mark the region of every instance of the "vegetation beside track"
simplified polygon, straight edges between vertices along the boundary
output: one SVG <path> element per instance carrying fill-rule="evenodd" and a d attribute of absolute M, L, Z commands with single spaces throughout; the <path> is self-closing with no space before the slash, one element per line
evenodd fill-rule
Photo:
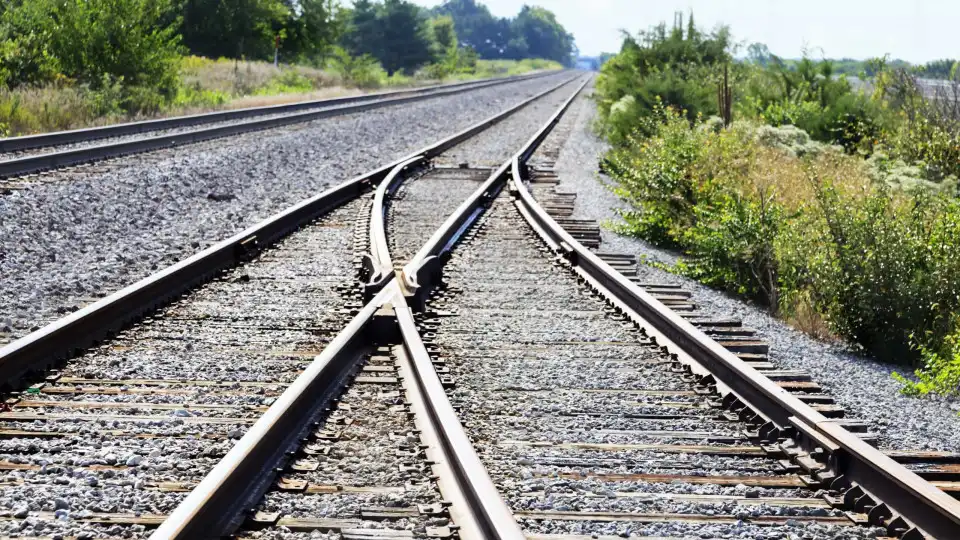
<path fill-rule="evenodd" d="M 957 178 L 960 173 L 960 98 L 960 80 L 956 72 L 937 100 L 925 97 L 914 72 L 872 60 L 871 93 L 854 90 L 844 75 L 836 75 L 832 62 L 805 59 L 791 66 L 775 57 L 736 63 L 729 30 L 703 32 L 692 21 L 669 28 L 664 24 L 625 40 L 620 53 L 605 64 L 597 84 L 601 130 L 613 146 L 604 163 L 618 195 L 633 205 L 616 226 L 619 231 L 686 253 L 676 270 L 713 286 L 750 297 L 812 334 L 849 339 L 880 359 L 919 368 L 915 382 L 902 378 L 905 392 L 951 394 L 960 392 L 960 202 L 957 198 Z"/>
<path fill-rule="evenodd" d="M 92 2 L 78 0 L 18 0 L 0 5 L 0 137 L 91 126 L 154 117 L 324 97 L 380 88 L 396 88 L 560 68 L 569 58 L 573 40 L 547 10 L 524 8 L 516 18 L 502 20 L 513 48 L 479 51 L 459 39 L 457 32 L 476 13 L 487 13 L 484 6 L 471 1 L 451 0 L 431 11 L 404 0 L 358 1 L 349 6 L 338 0 L 246 0 L 226 3 L 215 0 L 119 0 Z M 528 46 L 527 34 L 539 36 L 535 44 Z M 281 66 L 272 65 L 275 53 Z"/>

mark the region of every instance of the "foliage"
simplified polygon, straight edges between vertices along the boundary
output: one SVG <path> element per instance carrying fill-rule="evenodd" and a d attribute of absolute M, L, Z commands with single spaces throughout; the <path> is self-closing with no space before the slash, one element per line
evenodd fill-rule
<path fill-rule="evenodd" d="M 739 115 L 758 119 L 775 126 L 794 125 L 806 132 L 815 140 L 843 145 L 849 151 L 871 151 L 873 141 L 880 135 L 884 121 L 880 107 L 863 94 L 854 93 L 845 75 L 837 75 L 834 64 L 828 60 L 817 62 L 805 57 L 789 68 L 783 60 L 775 56 L 769 56 L 765 61 L 767 67 L 747 70 L 740 82 L 742 96 L 738 108 Z"/>
<path fill-rule="evenodd" d="M 389 73 L 400 71 L 410 74 L 433 59 L 433 38 L 430 24 L 417 5 L 405 0 L 383 0 L 383 2 L 373 2 L 369 0 L 358 0 L 354 5 L 344 43 L 346 49 L 354 56 L 369 55 L 377 59 Z"/>
<path fill-rule="evenodd" d="M 477 60 L 475 76 L 479 78 L 488 78 L 518 75 L 533 71 L 556 70 L 564 68 L 560 63 L 554 61 L 539 59 L 526 59 L 518 61 L 510 60 L 481 60 Z"/>
<path fill-rule="evenodd" d="M 918 346 L 923 361 L 922 368 L 915 371 L 916 380 L 911 380 L 898 373 L 894 373 L 894 378 L 903 384 L 902 392 L 908 395 L 924 396 L 931 394 L 936 394 L 946 396 L 960 396 L 960 320 L 955 316 L 952 322 L 954 329 L 944 340 L 942 345 L 938 348 L 934 348 L 923 345 Z"/>
<path fill-rule="evenodd" d="M 0 75 L 8 88 L 27 83 L 53 82 L 62 77 L 73 79 L 95 91 L 109 92 L 118 87 L 122 90 L 120 106 L 129 111 L 154 110 L 171 101 L 177 92 L 180 48 L 175 26 L 168 16 L 172 7 L 171 0 L 109 0 L 93 3 L 82 0 L 29 0 L 4 11 L 0 25 Z"/>
<path fill-rule="evenodd" d="M 524 5 L 516 17 L 511 19 L 494 17 L 486 6 L 474 0 L 447 0 L 433 10 L 433 14 L 451 16 L 462 44 L 475 50 L 481 59 L 510 59 L 541 58 L 567 65 L 572 64 L 573 38 L 557 20 L 552 12 L 541 7 Z"/>
<path fill-rule="evenodd" d="M 512 23 L 513 38 L 508 45 L 509 58 L 515 59 L 530 58 L 543 58 L 568 64 L 572 61 L 573 37 L 557 22 L 554 13 L 541 7 L 532 7 L 525 4 Z"/>
<path fill-rule="evenodd" d="M 952 80 L 957 78 L 958 61 L 953 59 L 941 59 L 926 63 L 923 67 L 922 72 L 925 77 L 936 79 Z"/>
<path fill-rule="evenodd" d="M 942 84 L 937 89 L 934 99 L 927 98 L 915 73 L 907 70 L 888 68 L 882 60 L 878 60 L 879 71 L 873 82 L 875 100 L 885 102 L 890 109 L 896 112 L 896 119 L 883 138 L 882 145 L 893 157 L 917 164 L 927 179 L 937 181 L 960 176 L 960 81 L 955 79 Z"/>
<path fill-rule="evenodd" d="M 333 48 L 345 30 L 346 22 L 344 13 L 337 0 L 283 0 L 289 9 L 281 31 L 283 38 L 280 44 L 280 56 L 283 60 L 303 63 L 320 64 L 332 53 Z"/>
<path fill-rule="evenodd" d="M 741 122 L 726 130 L 698 120 L 691 124 L 680 111 L 655 107 L 654 114 L 639 121 L 639 134 L 611 151 L 606 169 L 615 179 L 615 192 L 633 207 L 623 214 L 621 230 L 658 244 L 684 250 L 688 259 L 678 269 L 708 284 L 748 296 L 788 315 L 797 310 L 799 298 L 810 302 L 835 334 L 851 339 L 883 359 L 908 364 L 917 358 L 916 343 L 938 351 L 951 329 L 943 315 L 960 312 L 960 230 L 960 201 L 938 193 L 905 193 L 871 181 L 858 158 L 831 151 L 810 152 L 802 159 L 767 143 L 777 138 L 760 135 L 765 128 Z"/>
<path fill-rule="evenodd" d="M 712 33 L 706 33 L 697 29 L 691 15 L 685 30 L 681 16 L 670 30 L 664 23 L 636 36 L 626 34 L 620 53 L 604 64 L 597 82 L 598 107 L 605 134 L 616 144 L 626 140 L 634 124 L 645 125 L 639 118 L 651 114 L 658 102 L 684 111 L 691 120 L 700 115 L 708 116 L 718 113 L 716 78 L 722 74 L 722 66 L 730 61 L 730 37 L 727 29 L 722 28 Z"/>
<path fill-rule="evenodd" d="M 368 88 L 411 85 L 426 81 L 518 74 L 536 69 L 556 69 L 556 62 L 535 60 L 480 62 L 478 52 L 458 39 L 456 21 L 450 16 L 434 15 L 406 0 L 358 0 L 350 10 L 336 0 L 118 0 L 10 0 L 0 4 L 0 131 L 3 135 L 32 133 L 52 129 L 68 129 L 109 122 L 216 108 L 241 99 L 248 105 L 280 102 L 262 96 L 311 93 L 340 85 Z M 530 35 L 560 36 L 551 13 L 536 8 L 527 9 Z M 245 58 L 271 59 L 278 42 L 280 65 Z M 213 57 L 181 56 L 187 51 L 204 53 Z M 321 93 L 327 95 L 341 91 L 334 88 Z"/>
<path fill-rule="evenodd" d="M 353 57 L 344 49 L 337 47 L 333 52 L 328 62 L 328 68 L 335 73 L 339 74 L 344 80 L 360 88 L 377 88 L 386 83 L 388 74 L 372 56 L 368 55 Z"/>
<path fill-rule="evenodd" d="M 217 0 L 183 0 L 183 20 L 181 31 L 185 43 L 193 54 L 212 57 L 247 58 L 266 58 L 272 55 L 275 37 L 291 12 L 281 0 L 235 0 L 228 2 Z"/>

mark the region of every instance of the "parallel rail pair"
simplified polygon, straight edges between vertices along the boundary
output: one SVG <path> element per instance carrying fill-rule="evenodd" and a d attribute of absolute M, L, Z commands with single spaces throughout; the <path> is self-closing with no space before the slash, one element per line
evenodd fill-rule
<path fill-rule="evenodd" d="M 396 273 L 390 256 L 383 222 L 384 200 L 410 170 L 503 116 L 495 117 L 447 140 L 326 192 L 194 257 L 0 350 L 0 376 L 10 378 L 29 368 L 40 368 L 43 360 L 81 348 L 127 321 L 280 237 L 306 221 L 378 184 L 370 233 L 371 254 L 368 264 L 370 301 L 351 322 L 160 527 L 154 538 L 190 538 L 227 533 L 237 513 L 262 489 L 250 480 L 263 478 L 259 472 L 276 464 L 303 430 L 303 424 L 344 377 L 373 341 L 401 341 L 421 399 L 415 404 L 432 459 L 441 472 L 440 483 L 464 538 L 523 538 L 522 532 L 481 464 L 444 393 L 412 317 L 438 279 L 451 249 L 483 212 L 490 200 L 509 185 L 521 214 L 554 252 L 564 257 L 578 274 L 637 324 L 659 344 L 726 397 L 728 407 L 759 427 L 760 436 L 772 442 L 791 438 L 809 455 L 826 455 L 835 486 L 851 494 L 851 503 L 869 512 L 871 521 L 905 537 L 924 534 L 948 539 L 960 532 L 960 504 L 784 391 L 611 268 L 563 230 L 534 199 L 524 183 L 526 163 L 587 82 L 583 83 L 538 133 L 452 214 L 411 261 Z"/>
<path fill-rule="evenodd" d="M 392 106 L 494 86 L 553 75 L 556 71 L 488 80 L 472 81 L 414 89 L 234 110 L 187 116 L 28 136 L 0 139 L 0 178 L 11 178 L 57 168 L 93 162 L 115 157 L 189 144 L 233 135 Z M 181 133 L 150 136 L 137 139 L 64 150 L 4 160 L 3 153 L 88 142 L 110 138 L 201 125 L 254 118 L 255 119 L 226 125 L 203 128 Z"/>

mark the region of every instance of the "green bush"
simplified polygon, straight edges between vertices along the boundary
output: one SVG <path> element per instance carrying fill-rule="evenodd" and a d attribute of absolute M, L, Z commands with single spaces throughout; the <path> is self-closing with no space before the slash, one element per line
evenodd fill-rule
<path fill-rule="evenodd" d="M 622 212 L 621 232 L 635 235 L 657 244 L 682 250 L 686 256 L 678 270 L 712 286 L 742 294 L 789 314 L 795 311 L 798 298 L 810 302 L 834 333 L 850 339 L 883 359 L 910 365 L 919 358 L 918 344 L 938 351 L 952 328 L 944 314 L 960 313 L 960 218 L 960 201 L 939 193 L 921 192 L 908 194 L 871 181 L 860 159 L 835 152 L 812 152 L 802 159 L 757 135 L 773 129 L 741 123 L 719 131 L 697 120 L 692 127 L 681 112 L 656 107 L 652 115 L 638 121 L 637 134 L 609 152 L 606 168 L 615 181 L 614 192 L 630 204 L 631 210 Z"/>
<path fill-rule="evenodd" d="M 315 89 L 313 82 L 306 76 L 294 70 L 282 70 L 279 74 L 272 78 L 267 85 L 258 89 L 253 92 L 254 95 L 272 95 L 288 93 L 304 93 L 309 92 Z"/>
<path fill-rule="evenodd" d="M 694 222 L 693 208 L 700 199 L 704 186 L 697 185 L 689 171 L 692 164 L 701 159 L 706 134 L 692 129 L 682 114 L 672 109 L 658 105 L 652 115 L 639 118 L 636 136 L 627 136 L 625 146 L 616 148 L 608 154 L 606 169 L 618 180 L 614 192 L 632 205 L 633 210 L 622 212 L 626 230 L 662 245 L 673 247 L 681 246 L 684 233 Z"/>
<path fill-rule="evenodd" d="M 364 55 L 355 57 L 350 55 L 344 48 L 336 47 L 328 61 L 327 68 L 339 75 L 346 81 L 360 88 L 378 88 L 387 83 L 388 75 L 376 59 L 369 55 Z"/>
<path fill-rule="evenodd" d="M 683 111 L 689 120 L 718 113 L 718 83 L 731 58 L 729 51 L 730 39 L 728 31 L 723 28 L 711 34 L 697 30 L 691 19 L 685 31 L 680 24 L 669 30 L 662 24 L 638 35 L 626 37 L 620 53 L 604 64 L 596 84 L 601 131 L 616 145 L 626 141 L 640 118 L 653 113 L 657 105 L 671 106 Z M 735 65 L 731 76 L 737 77 Z"/>
<path fill-rule="evenodd" d="M 175 26 L 168 16 L 172 11 L 172 0 L 114 0 L 99 2 L 80 0 L 30 0 L 4 11 L 0 20 L 0 76 L 9 88 L 20 84 L 54 82 L 61 76 L 73 79 L 95 91 L 109 90 L 118 83 L 125 94 L 120 104 L 130 113 L 147 112 L 173 101 L 179 84 L 180 45 Z"/>
<path fill-rule="evenodd" d="M 955 330 L 944 339 L 941 346 L 937 349 L 922 345 L 918 346 L 923 362 L 923 367 L 915 371 L 916 381 L 909 379 L 898 373 L 894 373 L 894 378 L 903 384 L 902 390 L 904 394 L 923 396 L 930 394 L 936 394 L 946 396 L 955 396 L 960 395 L 960 321 L 955 316 L 953 323 Z"/>

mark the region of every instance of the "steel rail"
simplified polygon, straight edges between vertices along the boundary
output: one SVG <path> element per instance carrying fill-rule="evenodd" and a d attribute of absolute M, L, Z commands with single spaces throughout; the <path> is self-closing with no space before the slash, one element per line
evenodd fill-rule
<path fill-rule="evenodd" d="M 442 493 L 452 503 L 459 536 L 465 540 L 522 540 L 524 536 L 512 513 L 486 471 L 448 399 L 417 329 L 413 313 L 407 304 L 393 268 L 383 216 L 386 195 L 396 189 L 404 179 L 403 172 L 442 151 L 442 145 L 437 145 L 395 165 L 384 177 L 377 189 L 369 229 L 372 265 L 381 270 L 383 285 L 372 299 L 350 323 L 292 384 L 151 536 L 152 540 L 174 540 L 227 535 L 232 532 L 242 511 L 264 492 L 272 478 L 263 476 L 263 471 L 273 469 L 282 463 L 286 452 L 301 435 L 309 420 L 330 397 L 332 390 L 354 369 L 364 351 L 372 349 L 374 342 L 388 342 L 399 329 L 399 355 L 404 385 L 424 441 Z M 465 139 L 523 107 L 571 81 L 567 81 L 448 139 L 445 143 Z"/>
<path fill-rule="evenodd" d="M 288 208 L 184 260 L 159 271 L 17 340 L 0 348 L 0 385 L 12 385 L 27 371 L 45 369 L 106 337 L 138 317 L 176 297 L 219 272 L 236 264 L 326 212 L 367 192 L 399 166 L 415 158 L 431 158 L 495 123 L 502 115 L 497 114 L 458 133 L 422 148 L 389 164 L 345 182 Z M 557 89 L 570 82 L 572 78 L 556 85 L 545 93 Z"/>
<path fill-rule="evenodd" d="M 232 533 L 244 508 L 262 496 L 274 478 L 263 472 L 273 470 L 283 463 L 286 450 L 296 444 L 310 426 L 310 421 L 329 400 L 350 374 L 354 372 L 365 354 L 371 351 L 374 343 L 388 336 L 391 319 L 388 303 L 397 291 L 396 287 L 386 287 L 368 303 L 294 381 L 175 509 L 150 537 L 155 540 L 166 539 L 193 539 L 225 536 Z"/>
<path fill-rule="evenodd" d="M 872 496 L 860 502 L 869 506 L 871 521 L 878 526 L 902 527 L 894 518 L 897 514 L 927 534 L 937 538 L 954 538 L 960 536 L 960 501 L 956 500 L 856 436 L 834 420 L 829 419 L 783 389 L 614 269 L 565 231 L 534 198 L 523 182 L 524 156 L 517 156 L 511 165 L 513 181 L 511 187 L 521 214 L 555 252 L 565 257 L 585 280 L 615 302 L 640 325 L 653 329 L 648 333 L 660 345 L 702 374 L 710 373 L 730 404 L 734 398 L 765 421 L 759 433 L 773 440 L 791 435 L 810 451 L 819 447 L 830 454 L 831 468 L 843 476 L 835 480 L 835 487 L 855 485 Z"/>
<path fill-rule="evenodd" d="M 442 89 L 421 95 L 408 96 L 291 114 L 284 116 L 248 121 L 228 125 L 200 129 L 184 133 L 160 135 L 127 141 L 99 145 L 14 159 L 0 162 L 0 178 L 16 177 L 51 169 L 93 162 L 109 158 L 173 147 L 244 133 L 332 117 L 361 112 L 475 90 L 510 83 L 516 80 L 499 79 L 494 81 L 471 86 L 465 89 L 461 87 Z M 535 77 L 544 77 L 562 72 L 549 72 L 545 74 L 536 73 Z"/>
<path fill-rule="evenodd" d="M 0 138 L 0 153 L 19 151 L 68 144 L 72 144 L 114 137 L 248 118 L 267 115 L 287 113 L 322 107 L 328 107 L 364 101 L 390 98 L 403 95 L 420 95 L 441 90 L 483 85 L 493 82 L 515 82 L 546 75 L 549 73 L 539 72 L 531 74 L 499 78 L 485 79 L 358 95 L 247 108 L 109 125 L 105 126 L 14 137 Z"/>
<path fill-rule="evenodd" d="M 383 218 L 386 198 L 402 184 L 406 171 L 456 143 L 473 135 L 570 82 L 566 81 L 449 138 L 441 145 L 436 145 L 395 165 L 383 178 L 376 190 L 368 229 L 373 273 L 367 287 L 381 284 L 375 296 L 348 325 L 288 388 L 150 537 L 157 540 L 223 536 L 232 532 L 242 511 L 264 492 L 272 478 L 261 473 L 282 463 L 286 452 L 300 437 L 309 421 L 358 363 L 363 353 L 392 334 L 391 326 L 399 326 L 403 346 L 402 362 L 411 377 L 405 386 L 425 434 L 434 467 L 443 473 L 438 480 L 445 498 L 453 502 L 460 537 L 466 540 L 520 540 L 524 538 L 519 526 L 485 470 L 444 391 L 396 279 Z M 378 313 L 381 323 L 373 326 Z"/>
<path fill-rule="evenodd" d="M 408 293 L 415 308 L 421 308 L 426 294 L 436 282 L 442 271 L 443 260 L 460 237 L 479 217 L 504 186 L 509 175 L 512 164 L 515 159 L 521 158 L 525 161 L 533 154 L 577 97 L 587 85 L 590 79 L 586 77 L 576 90 L 551 117 L 537 133 L 531 137 L 515 155 L 492 173 L 484 183 L 447 218 L 443 224 L 409 262 L 402 269 L 401 285 Z"/>
<path fill-rule="evenodd" d="M 385 225 L 386 199 L 396 191 L 405 180 L 405 176 L 400 173 L 413 168 L 427 165 L 431 159 L 441 154 L 453 146 L 471 137 L 510 116 L 534 102 L 572 82 L 577 77 L 573 77 L 531 97 L 510 108 L 493 115 L 480 123 L 465 129 L 448 139 L 445 144 L 425 149 L 419 154 L 397 165 L 381 182 L 376 190 L 373 203 L 369 228 L 369 236 L 371 252 L 366 264 L 369 277 L 365 287 L 365 293 L 369 299 L 383 287 L 394 273 L 394 263 L 391 256 Z"/>
<path fill-rule="evenodd" d="M 413 379 L 411 384 L 424 402 L 417 407 L 423 411 L 420 422 L 431 450 L 432 460 L 446 473 L 438 479 L 442 494 L 453 503 L 451 511 L 455 513 L 455 522 L 460 527 L 459 536 L 464 540 L 523 540 L 525 537 L 511 510 L 500 494 L 481 461 L 448 398 L 417 329 L 414 315 L 397 286 L 398 293 L 393 302 L 394 309 Z M 396 286 L 398 281 L 391 283 Z"/>

